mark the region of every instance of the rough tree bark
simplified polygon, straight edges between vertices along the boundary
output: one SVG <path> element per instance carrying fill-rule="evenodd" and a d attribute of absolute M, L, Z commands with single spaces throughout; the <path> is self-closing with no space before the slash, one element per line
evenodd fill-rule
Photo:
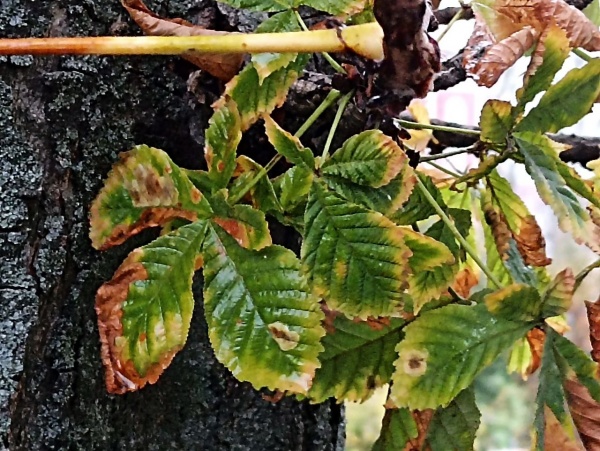
<path fill-rule="evenodd" d="M 274 405 L 266 401 L 248 385 L 239 383 L 213 358 L 199 301 L 187 345 L 157 384 L 123 397 L 109 396 L 104 387 L 95 314 L 93 308 L 95 289 L 110 277 L 127 252 L 149 238 L 149 232 L 117 250 L 102 254 L 91 249 L 87 223 L 88 207 L 119 152 L 141 142 L 167 150 L 180 165 L 197 168 L 203 156 L 203 130 L 211 113 L 210 104 L 220 86 L 206 74 L 190 82 L 191 65 L 172 58 L 53 57 L 49 58 L 12 57 L 0 59 L 0 448 L 19 450 L 119 450 L 187 449 L 218 450 L 337 450 L 343 448 L 342 408 L 332 403 L 315 406 L 286 399 Z M 138 32 L 126 19 L 117 0 L 48 1 L 4 0 L 0 2 L 0 35 L 5 37 L 133 34 Z M 252 21 L 208 0 L 161 0 L 147 3 L 158 12 L 224 28 L 241 28 L 252 25 Z"/>

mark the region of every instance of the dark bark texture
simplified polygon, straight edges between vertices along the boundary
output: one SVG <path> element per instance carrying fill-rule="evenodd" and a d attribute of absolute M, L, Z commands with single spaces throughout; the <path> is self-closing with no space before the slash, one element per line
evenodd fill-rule
<path fill-rule="evenodd" d="M 0 62 L 0 448 L 19 450 L 341 450 L 343 446 L 342 407 L 331 403 L 316 406 L 287 399 L 273 405 L 247 384 L 237 382 L 215 359 L 208 342 L 198 288 L 196 310 L 188 343 L 157 384 L 124 396 L 109 396 L 104 387 L 94 306 L 95 291 L 113 272 L 129 251 L 149 239 L 150 232 L 119 248 L 101 254 L 92 249 L 88 238 L 87 209 L 119 153 L 141 142 L 167 150 L 178 164 L 191 168 L 201 165 L 204 129 L 211 114 L 210 104 L 221 88 L 210 76 L 200 75 L 190 82 L 191 65 L 173 58 L 49 57 L 1 57 Z M 0 0 L 0 35 L 4 37 L 135 34 L 139 31 L 128 21 L 117 0 Z M 147 3 L 157 12 L 224 29 L 251 29 L 254 20 L 208 0 L 159 0 Z M 299 93 L 296 102 L 313 102 Z"/>

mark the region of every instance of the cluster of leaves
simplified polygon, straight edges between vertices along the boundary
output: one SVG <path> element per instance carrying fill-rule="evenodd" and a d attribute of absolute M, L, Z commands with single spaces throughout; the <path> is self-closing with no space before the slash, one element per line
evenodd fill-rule
<path fill-rule="evenodd" d="M 201 269 L 204 275 L 203 301 L 209 336 L 217 357 L 239 380 L 320 402 L 330 397 L 354 401 L 366 400 L 376 388 L 391 383 L 378 450 L 417 449 L 425 445 L 434 450 L 471 448 L 480 421 L 472 386 L 475 377 L 505 352 L 510 350 L 510 368 L 527 376 L 539 369 L 540 379 L 535 423 L 537 448 L 542 450 L 549 434 L 571 421 L 565 405 L 567 392 L 576 425 L 587 406 L 600 402 L 596 363 L 563 336 L 565 319 L 578 280 L 568 268 L 551 279 L 544 268 L 549 264 L 542 234 L 534 217 L 496 168 L 508 158 L 525 167 L 535 182 L 541 198 L 553 208 L 562 229 L 600 254 L 600 175 L 587 182 L 557 157 L 562 147 L 544 135 L 579 121 L 600 95 L 600 60 L 595 59 L 551 85 L 573 44 L 561 26 L 550 26 L 544 33 L 544 44 L 537 70 L 528 72 L 516 105 L 496 100 L 486 103 L 481 116 L 481 165 L 450 185 L 411 167 L 400 143 L 376 130 L 361 131 L 330 155 L 327 147 L 320 157 L 270 118 L 308 62 L 306 54 L 259 55 L 228 83 L 206 130 L 206 172 L 180 169 L 163 151 L 142 145 L 121 155 L 91 209 L 91 237 L 94 247 L 107 250 L 147 227 L 160 226 L 164 232 L 155 241 L 132 252 L 108 282 L 99 289 L 96 302 L 108 391 L 121 394 L 154 383 L 186 341 L 194 305 L 191 288 L 194 272 Z M 275 13 L 259 27 L 259 33 L 301 29 L 293 8 L 304 4 L 332 14 L 351 14 L 364 7 L 367 1 L 288 1 L 228 0 L 228 5 Z M 243 132 L 262 119 L 270 145 L 292 166 L 284 174 L 270 179 L 266 168 L 236 151 Z M 302 238 L 301 256 L 271 242 L 267 217 L 295 228 Z M 483 219 L 485 260 L 477 255 L 473 219 Z M 545 90 L 538 105 L 525 115 L 525 106 Z M 487 276 L 487 286 L 478 277 L 480 268 Z"/>

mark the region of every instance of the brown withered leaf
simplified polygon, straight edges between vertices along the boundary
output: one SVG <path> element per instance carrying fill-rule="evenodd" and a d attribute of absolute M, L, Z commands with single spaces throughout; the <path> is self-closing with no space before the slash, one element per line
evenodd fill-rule
<path fill-rule="evenodd" d="M 582 451 L 584 450 L 568 436 L 562 424 L 558 420 L 550 408 L 545 404 L 544 409 L 545 426 L 544 431 L 544 449 L 547 451 Z"/>
<path fill-rule="evenodd" d="M 417 426 L 418 435 L 415 439 L 409 440 L 404 449 L 404 451 L 421 451 L 429 449 L 424 447 L 426 442 L 427 434 L 432 419 L 435 412 L 433 409 L 428 409 L 422 411 L 416 410 L 411 413 Z"/>
<path fill-rule="evenodd" d="M 579 47 L 592 51 L 600 50 L 600 32 L 597 26 L 580 11 L 562 0 L 497 0 L 490 5 L 474 5 L 476 25 L 465 52 L 463 65 L 478 84 L 489 87 L 495 83 L 503 72 L 509 67 L 528 49 L 537 42 L 525 79 L 529 78 L 541 63 L 545 48 L 544 39 L 551 27 L 556 26 L 565 31 L 571 47 Z"/>
<path fill-rule="evenodd" d="M 596 302 L 592 302 L 588 301 L 585 302 L 589 324 L 590 330 L 590 339 L 592 347 L 591 356 L 594 361 L 598 363 L 600 362 L 600 297 Z"/>
<path fill-rule="evenodd" d="M 586 17 L 584 13 L 562 0 L 497 0 L 494 7 L 497 12 L 509 18 L 513 23 L 521 26 L 528 25 L 533 27 L 541 34 L 545 28 L 555 24 L 567 33 L 571 47 L 580 47 L 590 51 L 600 50 L 600 32 L 597 26 Z"/>
<path fill-rule="evenodd" d="M 527 375 L 531 375 L 540 367 L 546 335 L 542 329 L 534 328 L 527 333 L 526 338 L 529 345 L 531 351 L 532 357 L 531 363 L 527 369 Z"/>
<path fill-rule="evenodd" d="M 480 59 L 476 61 L 467 61 L 465 66 L 469 73 L 480 86 L 490 87 L 494 85 L 502 74 L 520 58 L 536 42 L 537 34 L 533 28 L 527 26 L 502 40 L 491 45 Z"/>
<path fill-rule="evenodd" d="M 470 266 L 466 266 L 461 269 L 457 275 L 455 280 L 452 286 L 453 290 L 463 298 L 469 298 L 471 290 L 474 287 L 479 283 L 479 279 L 477 275 Z"/>
<path fill-rule="evenodd" d="M 119 267 L 110 281 L 102 285 L 97 291 L 95 309 L 98 316 L 98 324 L 101 343 L 101 356 L 105 371 L 105 383 L 109 393 L 120 394 L 139 389 L 149 383 L 155 383 L 164 370 L 170 363 L 176 351 L 165 357 L 164 365 L 157 365 L 151 368 L 144 377 L 140 376 L 130 360 L 124 362 L 115 345 L 123 338 L 122 309 L 123 304 L 127 298 L 130 284 L 136 281 L 146 280 L 148 276 L 145 268 L 137 259 L 136 251 L 133 251 Z"/>
<path fill-rule="evenodd" d="M 231 33 L 206 29 L 179 18 L 173 19 L 165 19 L 155 14 L 140 0 L 120 0 L 123 6 L 134 20 L 146 34 L 153 36 L 190 36 L 213 35 L 224 35 Z M 180 55 L 185 59 L 214 76 L 226 82 L 236 75 L 243 61 L 243 54 L 231 53 L 201 53 L 189 51 Z"/>
<path fill-rule="evenodd" d="M 525 263 L 532 266 L 548 266 L 552 260 L 548 258 L 545 251 L 545 241 L 540 228 L 534 216 L 530 215 L 523 218 L 519 233 L 514 233 L 513 236 L 516 242 L 519 252 L 523 258 Z"/>
<path fill-rule="evenodd" d="M 586 451 L 600 451 L 600 406 L 590 395 L 587 389 L 576 379 L 565 380 L 564 387 L 566 392 L 569 409 L 578 432 Z"/>
<path fill-rule="evenodd" d="M 487 224 L 490 226 L 499 255 L 504 259 L 508 258 L 509 243 L 512 235 L 505 217 L 503 213 L 495 208 L 492 204 L 486 202 L 483 206 L 484 217 Z"/>

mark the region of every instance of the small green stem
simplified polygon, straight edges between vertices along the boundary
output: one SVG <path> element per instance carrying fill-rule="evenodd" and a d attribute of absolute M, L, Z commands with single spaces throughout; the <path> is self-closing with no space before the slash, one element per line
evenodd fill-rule
<path fill-rule="evenodd" d="M 338 90 L 332 89 L 324 100 L 304 123 L 297 131 L 294 136 L 300 138 L 321 115 L 328 108 L 337 101 L 341 94 Z"/>
<path fill-rule="evenodd" d="M 600 259 L 585 267 L 576 277 L 573 292 L 574 293 L 579 287 L 583 281 L 589 274 L 592 271 L 596 269 L 600 268 Z"/>
<path fill-rule="evenodd" d="M 345 109 L 350 100 L 354 96 L 354 91 L 351 91 L 343 97 L 339 104 L 337 112 L 333 122 L 321 157 L 321 161 L 318 167 L 325 162 L 328 158 L 331 145 L 336 131 Z"/>
<path fill-rule="evenodd" d="M 588 62 L 592 60 L 592 57 L 582 50 L 578 48 L 574 48 L 573 47 L 572 52 L 580 58 Z"/>
<path fill-rule="evenodd" d="M 463 14 L 463 9 L 460 9 L 453 17 L 447 25 L 445 29 L 442 31 L 437 39 L 438 44 L 439 43 L 457 21 L 460 20 Z"/>
<path fill-rule="evenodd" d="M 425 129 L 437 131 L 447 132 L 472 136 L 479 136 L 481 131 L 475 130 L 463 129 L 455 127 L 435 125 L 429 124 L 422 124 L 414 122 L 398 119 L 394 120 L 400 125 L 405 128 L 410 129 L 421 130 Z"/>
<path fill-rule="evenodd" d="M 428 164 L 437 169 L 453 177 L 458 179 L 462 177 L 462 175 L 454 172 L 437 164 L 432 161 L 426 162 L 426 164 Z"/>
<path fill-rule="evenodd" d="M 341 93 L 336 90 L 332 90 L 324 100 L 299 129 L 294 136 L 300 138 L 306 131 L 322 114 L 330 106 L 340 97 Z M 247 185 L 240 190 L 237 195 L 230 198 L 230 204 L 233 205 L 239 202 L 260 180 L 263 177 L 281 160 L 282 156 L 281 154 L 276 154 L 267 164 L 264 168 L 259 171 L 254 178 L 249 181 Z"/>
<path fill-rule="evenodd" d="M 470 147 L 468 148 L 458 149 L 454 151 L 452 151 L 445 153 L 441 153 L 436 155 L 424 156 L 420 158 L 419 162 L 423 163 L 445 158 L 453 156 L 458 155 L 464 154 L 469 152 L 473 149 Z"/>
<path fill-rule="evenodd" d="M 326 52 L 321 52 L 324 58 L 332 67 L 335 70 L 339 73 L 346 74 L 346 70 L 336 61 L 332 58 L 330 54 Z M 297 10 L 293 11 L 302 29 L 307 32 L 310 31 Z"/>
<path fill-rule="evenodd" d="M 417 186 L 427 200 L 434 209 L 441 219 L 450 230 L 465 250 L 481 269 L 491 282 L 499 288 L 503 285 L 498 280 L 488 267 L 483 262 L 477 253 L 461 234 L 450 217 L 443 210 L 428 190 L 419 177 L 416 177 L 417 181 Z"/>

